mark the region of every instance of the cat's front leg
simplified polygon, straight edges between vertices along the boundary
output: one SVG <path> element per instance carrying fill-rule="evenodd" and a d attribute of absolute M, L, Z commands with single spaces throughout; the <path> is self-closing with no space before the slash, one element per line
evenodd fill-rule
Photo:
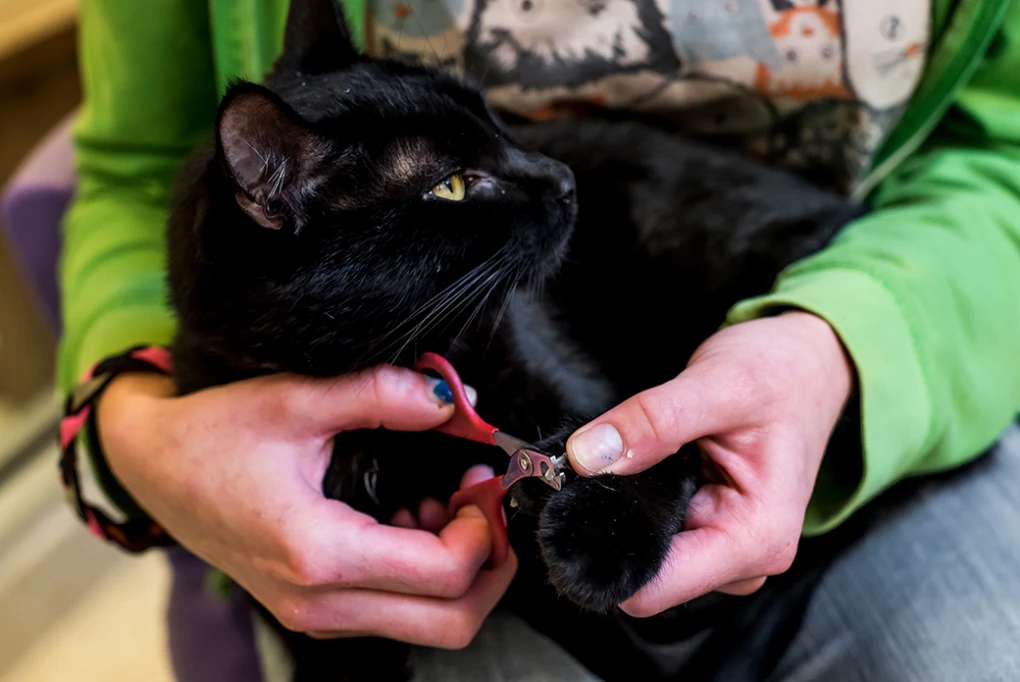
<path fill-rule="evenodd" d="M 536 480 L 525 480 L 515 485 L 514 498 L 521 512 L 538 514 L 538 540 L 550 580 L 560 594 L 583 607 L 604 613 L 632 596 L 658 573 L 669 551 L 672 536 L 681 531 L 690 502 L 700 483 L 701 457 L 697 446 L 689 445 L 652 468 L 638 474 L 623 476 L 609 474 L 585 477 L 570 473 L 561 491 L 557 492 Z M 562 452 L 566 434 L 555 443 L 545 442 L 538 444 L 545 452 Z"/>

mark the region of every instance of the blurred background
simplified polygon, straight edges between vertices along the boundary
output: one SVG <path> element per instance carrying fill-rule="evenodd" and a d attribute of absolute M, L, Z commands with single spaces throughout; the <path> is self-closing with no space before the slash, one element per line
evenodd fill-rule
<path fill-rule="evenodd" d="M 40 227 L 57 219 L 73 189 L 67 131 L 81 97 L 76 58 L 76 0 L 0 0 L 0 189 L 3 193 L 0 215 L 0 682 L 103 682 L 171 680 L 165 638 L 164 615 L 169 574 L 160 553 L 131 557 L 90 537 L 65 504 L 58 481 L 56 432 L 59 404 L 53 387 L 53 367 L 58 324 L 54 312 L 53 233 Z"/>

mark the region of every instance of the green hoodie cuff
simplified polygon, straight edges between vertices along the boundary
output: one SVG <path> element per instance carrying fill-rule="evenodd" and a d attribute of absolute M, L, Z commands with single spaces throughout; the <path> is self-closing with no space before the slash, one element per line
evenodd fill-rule
<path fill-rule="evenodd" d="M 801 309 L 825 319 L 839 335 L 856 368 L 860 401 L 862 458 L 859 475 L 846 476 L 847 467 L 826 455 L 806 515 L 803 531 L 805 535 L 818 535 L 833 529 L 867 501 L 904 476 L 911 466 L 910 458 L 923 450 L 930 431 L 932 407 L 912 331 L 894 295 L 877 280 L 859 271 L 838 268 L 793 274 L 782 279 L 773 293 L 739 303 L 730 312 L 726 323 L 732 324 L 766 316 L 791 308 Z"/>
<path fill-rule="evenodd" d="M 66 396 L 90 367 L 103 360 L 122 353 L 136 345 L 167 345 L 172 338 L 174 326 L 173 321 L 165 306 L 152 305 L 146 297 L 136 298 L 128 296 L 109 301 L 108 305 L 97 307 L 91 324 L 87 324 L 77 344 L 65 340 L 60 349 L 60 387 L 62 396 Z M 135 518 L 142 510 L 115 478 L 101 453 L 94 452 L 84 430 L 78 440 L 80 450 L 85 456 L 85 462 L 79 462 L 79 475 L 94 481 L 97 489 L 92 490 L 93 494 L 100 494 L 102 499 L 90 501 L 98 502 L 105 511 L 115 509 L 125 518 Z"/>
<path fill-rule="evenodd" d="M 149 284 L 139 281 L 137 291 L 129 293 L 121 292 L 96 307 L 88 319 L 81 322 L 82 329 L 79 334 L 70 334 L 61 342 L 59 364 L 59 388 L 62 395 L 67 395 L 81 379 L 85 372 L 97 362 L 121 353 L 136 345 L 169 345 L 173 339 L 175 324 L 173 317 L 166 306 L 153 302 L 153 294 L 163 294 L 160 283 Z"/>

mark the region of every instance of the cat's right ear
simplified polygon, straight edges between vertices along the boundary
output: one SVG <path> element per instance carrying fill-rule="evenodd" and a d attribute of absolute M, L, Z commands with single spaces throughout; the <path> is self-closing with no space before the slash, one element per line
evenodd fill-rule
<path fill-rule="evenodd" d="M 258 224 L 268 229 L 280 229 L 286 225 L 296 231 L 303 225 L 305 203 L 316 187 L 328 143 L 314 133 L 293 109 L 269 89 L 255 84 L 242 83 L 230 87 L 221 105 L 216 126 L 217 149 L 226 171 L 237 187 L 236 199 L 239 207 Z"/>
<path fill-rule="evenodd" d="M 345 68 L 358 60 L 359 54 L 353 43 L 339 0 L 291 0 L 286 27 L 283 50 L 274 67 L 274 71 L 291 70 L 307 74 L 327 73 Z"/>

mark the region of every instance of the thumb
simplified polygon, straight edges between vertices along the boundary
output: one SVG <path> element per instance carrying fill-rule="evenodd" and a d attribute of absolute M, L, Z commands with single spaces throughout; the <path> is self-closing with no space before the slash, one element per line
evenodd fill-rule
<path fill-rule="evenodd" d="M 344 430 L 380 428 L 405 431 L 429 430 L 447 421 L 454 415 L 452 396 L 445 382 L 408 369 L 384 365 L 330 379 L 303 380 L 299 388 L 290 398 L 294 402 L 288 408 L 288 414 L 299 414 L 304 417 L 306 426 L 329 435 Z M 465 386 L 471 401 L 475 401 L 475 391 Z"/>
<path fill-rule="evenodd" d="M 671 381 L 635 395 L 578 430 L 566 442 L 567 455 L 575 471 L 583 475 L 598 473 L 633 474 L 647 469 L 675 453 L 685 444 L 738 426 L 746 411 L 742 402 L 717 381 L 713 382 L 711 373 L 694 364 Z"/>

